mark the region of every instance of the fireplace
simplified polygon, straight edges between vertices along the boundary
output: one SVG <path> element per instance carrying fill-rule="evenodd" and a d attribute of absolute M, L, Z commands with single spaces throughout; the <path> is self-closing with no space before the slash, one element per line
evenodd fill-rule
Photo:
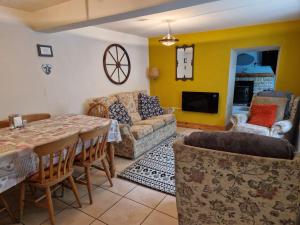
<path fill-rule="evenodd" d="M 253 94 L 254 81 L 237 81 L 235 82 L 234 99 L 233 104 L 236 105 L 247 105 L 249 106 L 251 102 Z"/>

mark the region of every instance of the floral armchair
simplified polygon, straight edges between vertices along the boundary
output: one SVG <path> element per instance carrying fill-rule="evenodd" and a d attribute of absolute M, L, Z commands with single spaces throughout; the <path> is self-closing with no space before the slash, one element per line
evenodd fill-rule
<path fill-rule="evenodd" d="M 236 225 L 299 225 L 300 183 L 300 156 L 296 156 L 293 160 L 277 159 L 237 154 L 235 153 L 223 152 L 185 145 L 182 140 L 178 140 L 174 145 L 176 178 L 176 197 L 179 221 L 179 225 L 209 225 L 213 224 Z"/>
<path fill-rule="evenodd" d="M 288 106 L 288 110 L 289 112 L 287 117 L 280 121 L 274 123 L 272 127 L 270 128 L 256 125 L 247 123 L 247 122 L 249 118 L 249 114 L 234 114 L 231 119 L 231 121 L 233 125 L 231 129 L 231 131 L 243 132 L 253 133 L 268 136 L 279 138 L 281 138 L 285 137 L 290 140 L 294 138 L 295 134 L 295 127 L 296 129 L 298 122 L 299 124 L 299 108 L 300 104 L 299 103 L 300 97 L 293 97 L 293 95 Z"/>

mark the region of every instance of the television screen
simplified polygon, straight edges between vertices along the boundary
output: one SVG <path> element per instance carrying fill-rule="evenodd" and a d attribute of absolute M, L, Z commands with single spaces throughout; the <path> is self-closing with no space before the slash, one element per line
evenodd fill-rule
<path fill-rule="evenodd" d="M 219 93 L 201 92 L 182 92 L 182 110 L 185 111 L 201 112 L 210 113 L 218 113 L 218 105 Z"/>

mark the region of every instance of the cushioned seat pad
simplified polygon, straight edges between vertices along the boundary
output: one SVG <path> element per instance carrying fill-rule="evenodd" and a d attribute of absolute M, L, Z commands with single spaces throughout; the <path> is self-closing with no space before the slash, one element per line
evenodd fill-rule
<path fill-rule="evenodd" d="M 163 119 L 166 124 L 170 124 L 171 122 L 175 121 L 175 115 L 173 114 L 165 114 L 163 115 L 155 116 L 148 119 L 148 120 L 155 119 Z"/>
<path fill-rule="evenodd" d="M 154 131 L 155 130 L 156 130 L 164 126 L 165 124 L 164 120 L 162 119 L 158 119 L 159 118 L 155 119 L 152 119 L 142 120 L 135 123 L 135 125 L 151 125 Z"/>
<path fill-rule="evenodd" d="M 132 127 L 130 128 L 133 135 L 136 139 L 140 139 L 145 136 L 153 132 L 153 130 L 152 125 L 132 125 L 134 126 L 130 126 Z"/>
<path fill-rule="evenodd" d="M 230 132 L 195 132 L 184 138 L 186 139 L 184 141 L 186 145 L 187 145 L 209 149 L 222 151 L 243 154 L 257 156 L 273 158 L 289 159 L 293 159 L 295 150 L 295 147 L 288 142 L 287 140 L 253 134 L 248 133 Z"/>

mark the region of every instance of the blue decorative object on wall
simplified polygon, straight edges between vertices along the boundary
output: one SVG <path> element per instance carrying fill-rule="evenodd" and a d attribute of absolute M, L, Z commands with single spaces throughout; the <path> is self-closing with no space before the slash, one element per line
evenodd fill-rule
<path fill-rule="evenodd" d="M 238 55 L 237 60 L 237 65 L 242 66 L 248 65 L 252 64 L 255 60 L 255 58 L 251 55 L 246 53 L 242 53 Z"/>
<path fill-rule="evenodd" d="M 50 64 L 42 64 L 41 69 L 42 67 L 43 72 L 47 75 L 50 75 L 52 71 L 53 66 Z"/>

